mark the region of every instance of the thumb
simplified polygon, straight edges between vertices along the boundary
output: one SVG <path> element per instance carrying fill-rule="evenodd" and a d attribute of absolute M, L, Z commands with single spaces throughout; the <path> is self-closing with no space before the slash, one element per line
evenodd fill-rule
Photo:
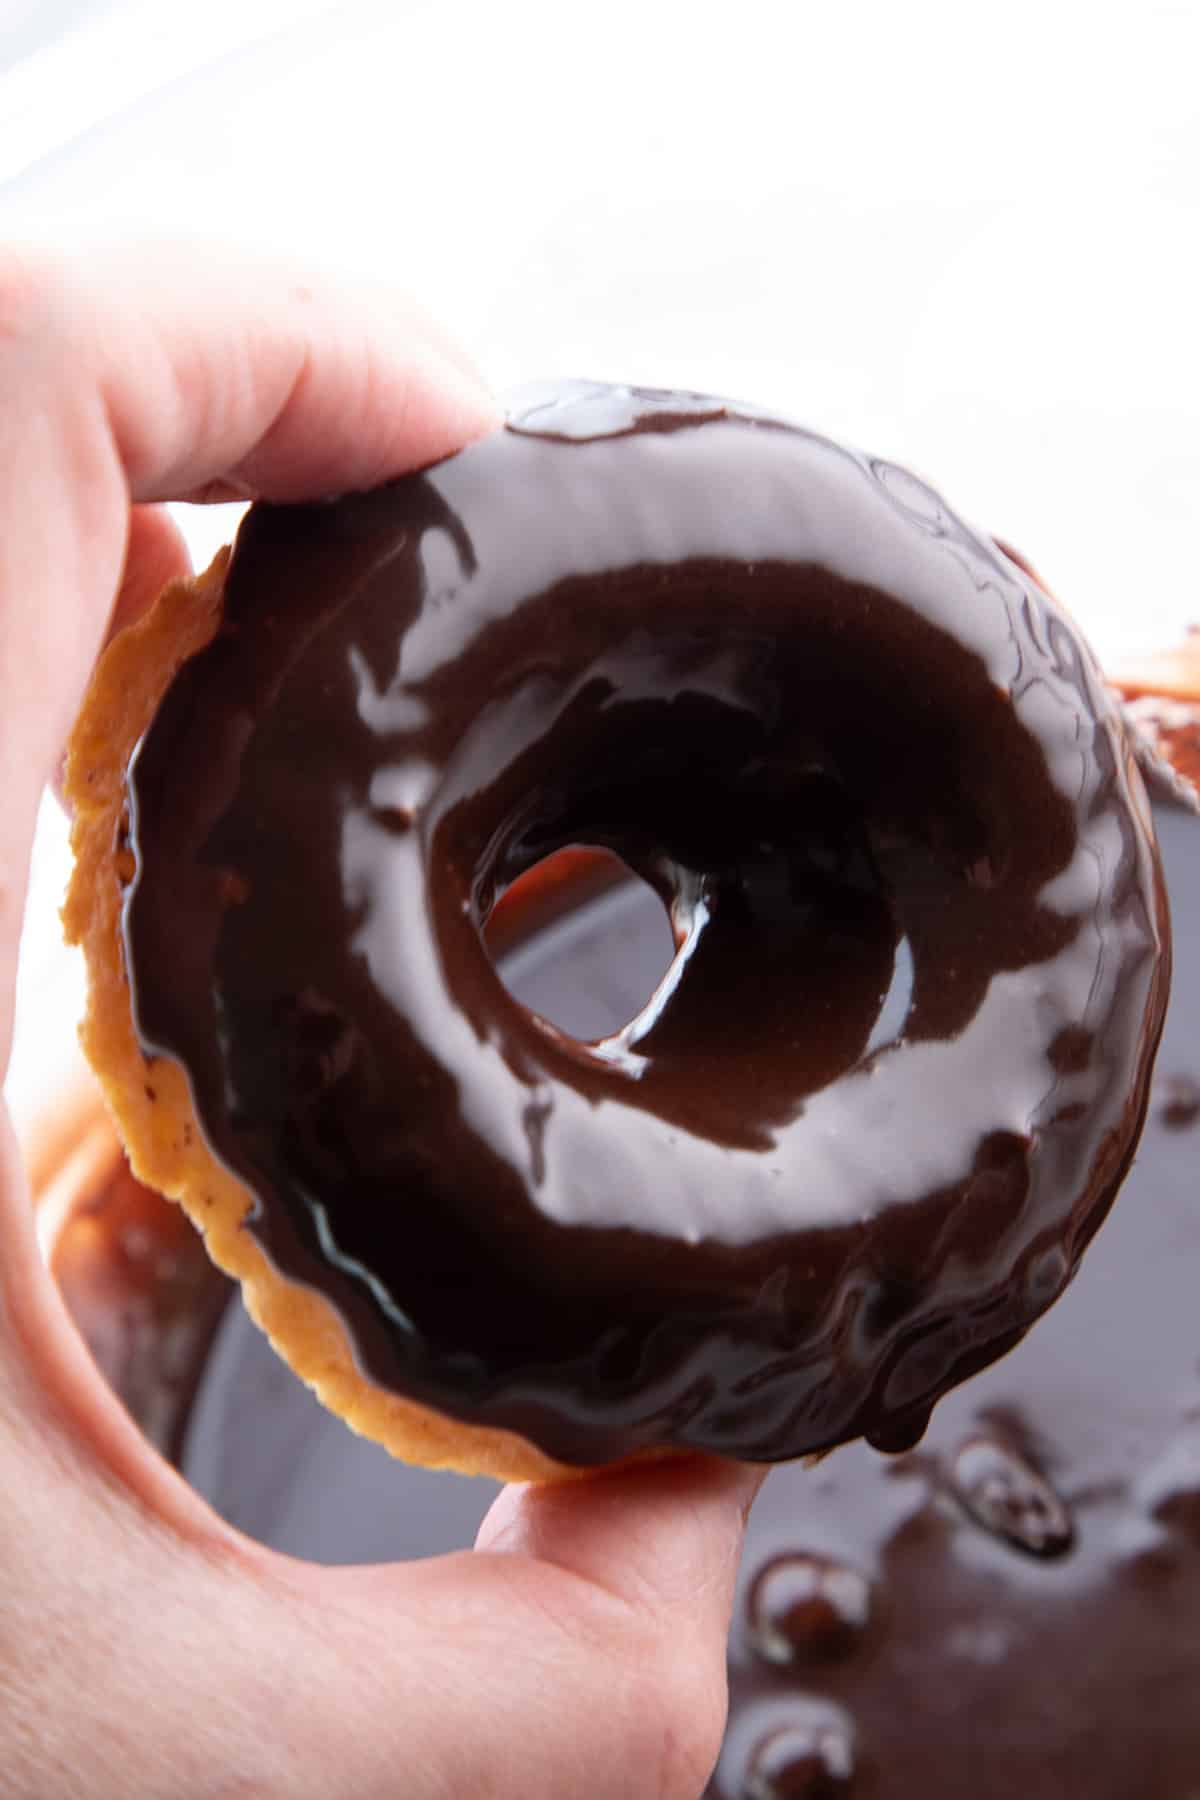
<path fill-rule="evenodd" d="M 684 1606 L 704 1633 L 719 1636 L 722 1666 L 733 1588 L 747 1515 L 767 1470 L 706 1457 L 687 1456 L 603 1471 L 577 1482 L 507 1487 L 498 1497 L 479 1531 L 478 1552 L 517 1555 L 573 1575 L 606 1591 L 625 1608 L 659 1617 Z"/>
<path fill-rule="evenodd" d="M 339 1671 L 321 1701 L 325 1738 L 314 1750 L 329 1777 L 356 1764 L 354 1794 L 457 1795 L 605 1800 L 653 1795 L 664 1800 L 698 1800 L 717 1756 L 726 1713 L 725 1651 L 734 1582 L 746 1515 L 764 1472 L 703 1458 L 678 1458 L 552 1486 L 510 1487 L 499 1497 L 481 1530 L 477 1551 L 405 1567 L 329 1570 L 275 1561 L 303 1618 L 321 1621 L 321 1636 Z M 364 1761 L 364 1710 L 370 1721 L 371 1759 Z"/>
<path fill-rule="evenodd" d="M 186 543 L 167 506 L 161 503 L 131 506 L 122 572 L 105 633 L 106 644 L 119 631 L 138 620 L 172 581 L 191 575 L 192 567 Z M 61 802 L 63 763 L 61 757 L 54 776 L 54 789 Z"/>
<path fill-rule="evenodd" d="M 108 637 L 140 617 L 172 580 L 191 574 L 191 562 L 184 538 L 165 505 L 140 505 L 131 507 L 123 570 L 108 627 Z"/>

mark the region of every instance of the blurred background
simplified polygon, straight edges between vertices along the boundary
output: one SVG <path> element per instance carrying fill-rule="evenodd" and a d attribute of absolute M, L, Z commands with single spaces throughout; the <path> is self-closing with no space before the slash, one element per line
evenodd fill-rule
<path fill-rule="evenodd" d="M 581 375 L 699 388 L 754 400 L 921 470 L 969 517 L 1022 549 L 1088 628 L 1105 659 L 1174 642 L 1200 614 L 1194 543 L 1200 512 L 1200 8 L 1190 0 L 1016 0 L 983 9 L 948 0 L 814 5 L 805 0 L 605 0 L 415 0 L 333 5 L 320 0 L 211 0 L 190 9 L 148 0 L 0 0 L 0 230 L 81 248 L 112 236 L 203 237 L 282 246 L 341 272 L 393 276 L 450 326 L 498 387 L 540 376 Z M 65 827 L 47 801 L 33 870 L 9 1096 L 20 1122 L 52 1103 L 73 1062 L 79 974 L 58 941 L 57 910 L 66 872 Z M 226 508 L 181 512 L 197 561 L 229 537 L 235 519 Z M 286 1548 L 321 1549 L 321 1521 L 283 1518 L 270 1531 Z M 395 1518 L 376 1544 L 377 1507 L 364 1503 L 358 1549 L 403 1553 Z M 291 1380 L 263 1351 L 259 1379 L 270 1386 Z M 327 1454 L 344 1468 L 346 1438 L 334 1427 Z"/>

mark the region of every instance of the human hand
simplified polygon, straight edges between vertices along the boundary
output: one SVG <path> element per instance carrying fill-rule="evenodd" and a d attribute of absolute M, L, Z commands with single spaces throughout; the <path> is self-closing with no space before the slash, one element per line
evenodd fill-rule
<path fill-rule="evenodd" d="M 0 1120 L 0 1410 L 0 1789 L 20 1800 L 190 1800 L 190 1796 L 457 1797 L 696 1800 L 715 1756 L 725 1715 L 725 1634 L 742 1527 L 759 1476 L 729 1463 L 684 1459 L 553 1487 L 506 1489 L 483 1524 L 475 1551 L 407 1566 L 330 1570 L 267 1552 L 226 1526 L 146 1444 L 90 1363 L 41 1261 L 8 1116 Z M 35 816 L 104 637 L 188 565 L 164 500 L 263 495 L 282 500 L 368 486 L 451 451 L 496 423 L 494 404 L 433 328 L 390 295 L 347 295 L 276 269 L 178 252 L 71 264 L 34 252 L 0 254 L 0 846 L 0 1069 L 9 1057 L 17 941 Z"/>

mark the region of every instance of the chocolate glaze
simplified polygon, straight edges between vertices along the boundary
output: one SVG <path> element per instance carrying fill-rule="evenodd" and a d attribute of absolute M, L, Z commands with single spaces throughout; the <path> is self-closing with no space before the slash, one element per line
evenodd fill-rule
<path fill-rule="evenodd" d="M 333 1298 L 372 1377 L 467 1420 L 511 1427 L 565 1460 L 598 1461 L 662 1440 L 762 1458 L 790 1457 L 864 1431 L 891 1447 L 914 1441 L 939 1393 L 1013 1344 L 1063 1287 L 1123 1177 L 1142 1116 L 1167 983 L 1165 908 L 1144 801 L 1121 724 L 1090 656 L 1053 601 L 910 474 L 772 419 L 712 401 L 576 385 L 538 393 L 497 435 L 418 477 L 329 505 L 252 511 L 238 539 L 218 638 L 178 676 L 130 771 L 131 838 L 138 863 L 126 910 L 127 959 L 143 1047 L 183 1060 L 209 1141 L 256 1195 L 249 1225 L 282 1269 Z M 575 841 L 613 848 L 664 897 L 681 947 L 667 977 L 638 1018 L 602 1043 L 579 1042 L 513 1002 L 486 951 L 482 930 L 499 895 L 540 857 Z"/>

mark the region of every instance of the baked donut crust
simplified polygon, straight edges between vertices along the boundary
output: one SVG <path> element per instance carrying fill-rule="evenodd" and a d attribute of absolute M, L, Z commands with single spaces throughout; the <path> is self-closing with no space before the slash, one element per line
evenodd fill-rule
<path fill-rule="evenodd" d="M 121 923 L 125 886 L 133 873 L 133 854 L 127 844 L 126 769 L 137 744 L 180 666 L 212 639 L 221 618 L 228 550 L 197 578 L 172 582 L 145 616 L 114 639 L 101 658 L 68 746 L 63 793 L 73 813 L 72 844 L 76 864 L 62 913 L 67 941 L 82 947 L 87 971 L 87 1007 L 80 1034 L 138 1179 L 179 1203 L 202 1233 L 209 1253 L 220 1268 L 239 1281 L 248 1312 L 292 1370 L 351 1428 L 409 1462 L 509 1481 L 550 1480 L 585 1473 L 554 1460 L 514 1433 L 460 1422 L 383 1389 L 361 1373 L 342 1319 L 328 1300 L 281 1275 L 243 1224 L 254 1203 L 247 1187 L 210 1151 L 196 1114 L 186 1072 L 171 1059 L 143 1056 L 135 1034 Z"/>

